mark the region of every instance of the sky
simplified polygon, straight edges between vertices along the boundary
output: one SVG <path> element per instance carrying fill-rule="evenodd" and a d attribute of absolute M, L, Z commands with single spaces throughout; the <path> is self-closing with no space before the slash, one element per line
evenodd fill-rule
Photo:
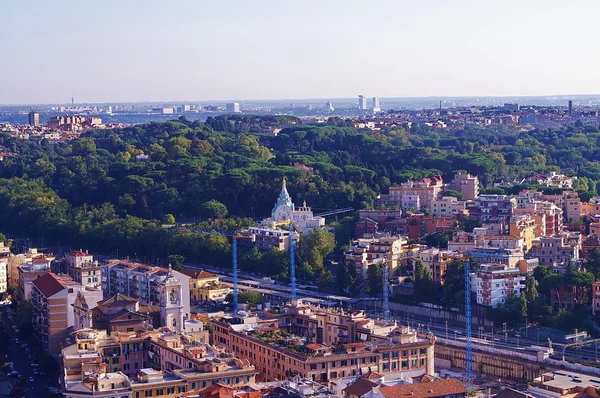
<path fill-rule="evenodd" d="M 481 96 L 600 94 L 600 53 L 598 49 L 600 1 L 596 0 L 192 0 L 112 0 L 92 1 L 70 0 L 8 0 L 0 2 L 0 104 L 68 103 L 72 94 L 77 102 L 186 101 L 325 98 L 351 98 L 363 93 L 366 97 Z"/>

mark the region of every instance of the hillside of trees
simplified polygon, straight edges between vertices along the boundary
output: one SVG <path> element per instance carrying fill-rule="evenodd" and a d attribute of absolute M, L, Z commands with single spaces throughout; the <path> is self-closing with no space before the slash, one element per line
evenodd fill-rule
<path fill-rule="evenodd" d="M 12 236 L 43 237 L 47 243 L 59 242 L 100 252 L 135 256 L 148 261 L 166 261 L 170 256 L 179 255 L 187 261 L 229 266 L 229 244 L 224 237 L 164 230 L 161 224 L 186 221 L 200 222 L 203 227 L 231 229 L 252 224 L 250 217 L 268 217 L 285 175 L 290 193 L 297 204 L 305 200 L 316 212 L 345 207 L 364 208 L 373 206 L 378 193 L 387 192 L 388 186 L 412 179 L 439 174 L 448 180 L 459 169 L 478 176 L 486 187 L 496 181 L 555 171 L 580 177 L 575 188 L 583 194 L 596 195 L 600 180 L 600 132 L 596 126 L 570 125 L 557 129 L 544 129 L 522 132 L 495 127 L 468 126 L 459 130 L 440 131 L 421 126 L 391 128 L 379 131 L 358 130 L 345 120 L 333 118 L 326 124 L 302 125 L 294 118 L 229 116 L 211 119 L 204 123 L 182 120 L 116 129 L 88 131 L 81 138 L 64 143 L 15 139 L 6 134 L 0 135 L 0 145 L 15 154 L 0 163 L 0 220 L 4 232 Z M 336 222 L 336 240 L 334 249 L 320 237 L 313 238 L 319 249 L 306 249 L 299 263 L 306 267 L 305 277 L 320 278 L 324 286 L 331 282 L 330 275 L 323 275 L 321 260 L 330 253 L 338 256 L 351 235 L 352 217 Z M 286 276 L 286 257 L 281 253 L 258 253 L 250 251 L 244 254 L 243 266 L 256 268 L 270 274 Z M 252 130 L 284 125 L 278 136 L 255 136 Z M 297 163 L 311 167 L 315 173 L 292 167 Z M 140 154 L 149 155 L 149 160 L 136 160 Z"/>

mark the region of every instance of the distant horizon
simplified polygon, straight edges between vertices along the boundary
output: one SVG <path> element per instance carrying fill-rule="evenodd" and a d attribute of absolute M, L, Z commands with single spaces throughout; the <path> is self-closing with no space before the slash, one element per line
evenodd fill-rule
<path fill-rule="evenodd" d="M 140 0 L 91 2 L 72 0 L 6 2 L 0 16 L 0 48 L 6 59 L 0 65 L 1 84 L 0 103 L 8 105 L 55 104 L 68 103 L 72 93 L 78 103 L 126 103 L 199 100 L 194 101 L 271 101 L 310 98 L 352 98 L 358 94 L 388 98 L 481 97 L 539 97 L 551 92 L 553 96 L 566 96 L 570 93 L 600 93 L 600 79 L 595 79 L 600 56 L 596 50 L 598 0 L 542 0 L 487 2 L 468 0 L 415 2 L 408 0 L 330 0 L 325 2 L 317 0 L 287 1 L 269 0 L 214 2 L 186 0 L 170 3 L 153 0 Z"/>
<path fill-rule="evenodd" d="M 107 101 L 85 101 L 79 102 L 75 101 L 75 106 L 80 105 L 100 105 L 123 104 L 160 104 L 213 103 L 232 103 L 275 102 L 290 102 L 298 101 L 302 102 L 317 101 L 321 102 L 334 101 L 349 101 L 358 99 L 358 94 L 353 97 L 332 97 L 276 98 L 227 99 L 169 100 L 165 100 Z M 600 98 L 600 93 L 592 94 L 558 94 L 536 95 L 443 95 L 421 96 L 387 96 L 383 97 L 375 95 L 364 95 L 369 100 L 374 97 L 384 100 L 401 100 L 456 99 L 506 99 L 511 98 L 518 99 L 522 98 L 543 99 L 550 99 L 554 98 L 561 99 L 592 98 L 596 97 Z M 28 103 L 0 103 L 0 107 L 52 106 L 72 105 L 70 101 L 67 102 L 50 102 Z"/>

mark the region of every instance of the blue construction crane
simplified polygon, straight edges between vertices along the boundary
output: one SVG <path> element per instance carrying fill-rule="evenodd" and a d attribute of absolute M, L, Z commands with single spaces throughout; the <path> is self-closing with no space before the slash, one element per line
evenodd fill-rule
<path fill-rule="evenodd" d="M 293 224 L 290 224 L 290 228 L 289 251 L 290 272 L 291 292 L 291 299 L 296 300 L 296 285 L 295 262 L 295 258 L 294 235 L 294 229 Z"/>
<path fill-rule="evenodd" d="M 471 323 L 472 319 L 471 314 L 471 304 L 470 261 L 468 260 L 464 262 L 464 283 L 465 305 L 465 325 L 466 347 L 466 378 L 470 381 L 473 375 L 472 372 L 473 359 L 472 358 L 472 350 Z"/>

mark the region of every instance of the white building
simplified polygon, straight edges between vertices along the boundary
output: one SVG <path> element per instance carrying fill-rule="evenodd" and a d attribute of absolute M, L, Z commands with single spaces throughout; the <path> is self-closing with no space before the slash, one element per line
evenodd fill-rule
<path fill-rule="evenodd" d="M 286 188 L 286 182 L 284 178 L 282 188 L 277 201 L 273 208 L 271 217 L 266 219 L 261 223 L 263 227 L 274 228 L 283 225 L 293 224 L 295 230 L 304 235 L 317 228 L 325 226 L 325 217 L 314 216 L 310 207 L 306 206 L 306 202 L 300 207 L 295 206 Z"/>
<path fill-rule="evenodd" d="M 494 307 L 505 303 L 508 298 L 515 295 L 519 296 L 525 291 L 525 277 L 521 276 L 519 268 L 508 268 L 504 265 L 498 264 L 482 264 L 479 271 L 471 274 L 471 290 L 477 294 L 477 303 L 482 305 Z"/>
<path fill-rule="evenodd" d="M 379 98 L 377 97 L 373 97 L 372 100 L 372 110 L 375 114 L 375 112 L 379 112 L 381 111 Z"/>
<path fill-rule="evenodd" d="M 363 95 L 359 95 L 358 98 L 358 109 L 362 110 L 366 110 L 367 108 L 367 99 Z"/>
<path fill-rule="evenodd" d="M 233 102 L 235 103 L 227 103 L 226 106 L 226 112 L 229 113 L 241 113 L 240 106 L 240 105 L 241 104 Z"/>
<path fill-rule="evenodd" d="M 184 320 L 190 318 L 190 277 L 180 272 L 164 268 L 120 260 L 112 260 L 102 266 L 101 275 L 102 285 L 105 299 L 119 293 L 139 300 L 141 304 L 154 304 L 160 307 L 162 324 L 179 333 L 183 327 Z"/>

